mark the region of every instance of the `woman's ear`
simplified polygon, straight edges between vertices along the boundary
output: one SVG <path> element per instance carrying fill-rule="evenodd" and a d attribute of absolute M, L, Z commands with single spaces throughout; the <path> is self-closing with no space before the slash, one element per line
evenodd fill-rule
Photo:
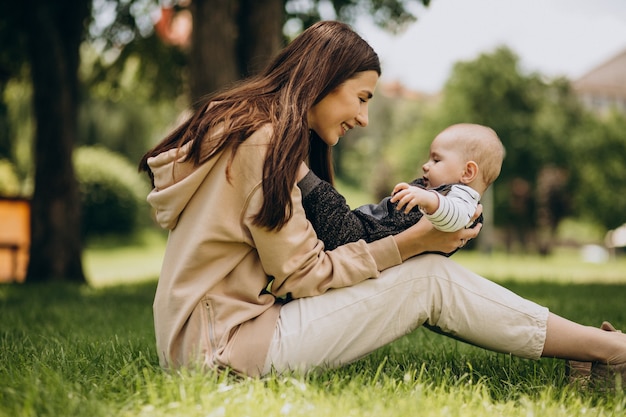
<path fill-rule="evenodd" d="M 460 182 L 464 184 L 468 184 L 472 182 L 477 178 L 479 171 L 479 167 L 475 161 L 468 161 L 465 165 L 465 169 L 461 178 Z"/>

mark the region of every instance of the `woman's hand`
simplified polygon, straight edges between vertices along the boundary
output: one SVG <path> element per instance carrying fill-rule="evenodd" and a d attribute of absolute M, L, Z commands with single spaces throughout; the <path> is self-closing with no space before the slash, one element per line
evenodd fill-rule
<path fill-rule="evenodd" d="M 474 228 L 464 229 L 454 232 L 443 232 L 438 230 L 433 227 L 429 220 L 423 217 L 418 223 L 406 230 L 394 236 L 403 261 L 407 259 L 425 252 L 435 252 L 450 253 L 463 246 L 470 240 L 477 237 L 483 224 L 477 224 Z M 478 205 L 476 212 L 472 218 L 472 222 L 482 214 L 482 205 Z"/>

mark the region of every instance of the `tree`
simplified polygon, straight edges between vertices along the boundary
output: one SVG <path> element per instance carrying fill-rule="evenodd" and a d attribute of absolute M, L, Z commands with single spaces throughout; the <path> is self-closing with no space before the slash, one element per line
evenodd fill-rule
<path fill-rule="evenodd" d="M 11 139 L 12 133 L 8 117 L 8 107 L 5 102 L 1 99 L 4 95 L 7 84 L 11 79 L 20 75 L 22 71 L 26 57 L 26 48 L 25 37 L 20 29 L 23 19 L 24 7 L 4 7 L 3 12 L 0 16 L 0 45 L 3 45 L 0 49 L 0 159 L 5 158 L 11 160 L 13 157 L 13 143 Z"/>
<path fill-rule="evenodd" d="M 566 217 L 574 213 L 574 198 L 576 165 L 571 162 L 578 160 L 581 149 L 572 139 L 584 125 L 584 121 L 588 118 L 580 102 L 573 92 L 570 82 L 563 78 L 558 78 L 549 83 L 545 83 L 532 121 L 533 147 L 537 164 L 540 168 L 536 175 L 535 192 L 536 212 L 537 242 L 540 253 L 545 254 L 551 253 L 559 224 Z"/>
<path fill-rule="evenodd" d="M 492 187 L 495 205 L 494 217 L 497 225 L 507 229 L 509 242 L 517 241 L 525 248 L 537 242 L 542 253 L 549 253 L 553 235 L 560 220 L 571 212 L 571 199 L 566 191 L 571 187 L 571 162 L 578 149 L 571 144 L 571 139 L 580 128 L 584 113 L 567 80 L 559 79 L 547 81 L 538 74 L 524 74 L 519 69 L 518 58 L 509 48 L 501 47 L 490 53 L 481 55 L 473 61 L 456 63 L 444 89 L 441 111 L 443 125 L 464 121 L 470 121 L 487 125 L 495 129 L 505 145 L 507 151 L 500 177 Z"/>
<path fill-rule="evenodd" d="M 30 260 L 26 280 L 33 281 L 55 279 L 81 282 L 85 280 L 82 267 L 80 233 L 78 229 L 80 211 L 77 186 L 74 176 L 71 156 L 77 133 L 78 84 L 79 46 L 84 34 L 84 24 L 89 14 L 91 0 L 66 0 L 51 2 L 44 0 L 32 0 L 10 4 L 0 17 L 0 36 L 2 40 L 0 89 L 4 89 L 7 80 L 22 74 L 23 68 L 27 67 L 33 86 L 33 112 L 36 120 L 34 144 L 35 175 L 31 209 L 31 233 Z"/>
<path fill-rule="evenodd" d="M 157 55 L 154 51 L 175 55 L 172 49 L 144 47 L 155 40 L 150 12 L 159 5 L 157 0 L 93 0 L 28 0 L 23 2 L 14 2 L 0 16 L 0 40 L 4 41 L 0 55 L 0 91 L 24 64 L 29 68 L 33 87 L 33 111 L 36 128 L 34 144 L 35 182 L 32 204 L 30 261 L 27 276 L 27 281 L 62 280 L 85 282 L 81 259 L 82 246 L 79 227 L 80 210 L 77 185 L 72 164 L 72 150 L 78 139 L 78 121 L 80 45 L 84 38 L 103 40 L 118 57 L 113 64 L 104 61 L 100 79 L 107 79 L 107 73 L 124 67 L 127 58 L 134 55 L 141 58 L 140 71 L 145 70 L 157 79 L 165 73 L 160 68 L 173 69 L 174 76 L 169 78 L 173 83 L 154 83 L 154 94 L 179 90 L 166 88 L 171 85 L 180 86 L 185 82 L 184 67 L 190 65 L 190 97 L 196 99 L 257 70 L 270 58 L 283 43 L 282 27 L 289 16 L 296 17 L 307 25 L 320 18 L 319 5 L 323 1 L 269 0 L 263 2 L 251 0 L 192 0 L 194 20 L 193 44 L 189 58 L 190 62 L 164 65 L 163 54 Z M 332 4 L 338 17 L 347 20 L 358 10 L 371 10 L 375 21 L 394 30 L 415 17 L 406 9 L 412 0 L 332 0 Z M 114 22 L 99 29 L 90 18 L 93 5 L 113 12 Z M 7 129 L 3 127 L 3 109 L 0 105 L 0 152 L 10 153 Z M 308 13 L 295 7 L 293 14 L 286 13 L 290 5 L 308 5 Z M 429 0 L 414 0 L 427 6 Z"/>
<path fill-rule="evenodd" d="M 526 246 L 529 233 L 535 226 L 530 222 L 534 215 L 533 183 L 538 169 L 532 147 L 531 120 L 536 106 L 535 91 L 539 82 L 536 76 L 526 77 L 518 72 L 518 58 L 509 48 L 501 47 L 490 53 L 483 54 L 472 61 L 455 63 L 450 77 L 444 86 L 443 97 L 440 110 L 443 126 L 454 123 L 470 121 L 490 126 L 497 132 L 506 148 L 507 152 L 500 176 L 496 182 L 490 189 L 493 194 L 493 205 L 489 214 L 495 224 L 507 228 L 508 242 L 518 242 Z"/>
<path fill-rule="evenodd" d="M 329 3 L 318 0 L 301 1 L 291 0 L 193 0 L 190 6 L 193 18 L 193 26 L 190 59 L 190 72 L 191 100 L 194 104 L 203 96 L 259 71 L 284 44 L 283 27 L 287 20 L 297 21 L 296 25 L 302 29 L 321 19 L 319 3 Z M 383 0 L 369 1 L 347 0 L 335 0 L 331 2 L 335 14 L 340 20 L 351 21 L 356 15 L 370 13 L 376 23 L 391 30 L 399 30 L 406 24 L 415 20 L 415 16 L 410 12 L 408 6 L 412 3 L 421 3 L 427 6 L 431 0 Z"/>
<path fill-rule="evenodd" d="M 574 204 L 578 212 L 585 218 L 607 229 L 617 228 L 626 222 L 626 166 L 623 159 L 626 154 L 626 138 L 624 134 L 626 130 L 626 117 L 621 113 L 617 111 L 602 119 L 587 117 L 583 126 L 570 138 L 579 151 L 574 160 L 575 168 L 572 172 L 573 179 L 572 184 Z"/>
<path fill-rule="evenodd" d="M 244 77 L 254 74 L 266 65 L 268 61 L 285 43 L 288 38 L 322 18 L 322 6 L 332 6 L 333 16 L 345 21 L 351 21 L 357 15 L 370 14 L 375 22 L 391 31 L 397 31 L 416 19 L 410 11 L 410 4 L 429 5 L 429 0 L 391 0 L 379 1 L 345 0 L 324 1 L 316 0 L 174 0 L 160 4 L 155 0 L 98 0 L 95 4 L 94 16 L 113 14 L 116 18 L 104 23 L 95 18 L 89 29 L 89 41 L 100 46 L 102 56 L 117 56 L 112 62 L 97 61 L 93 75 L 86 81 L 92 85 L 103 83 L 113 88 L 126 70 L 128 61 L 139 61 L 137 73 L 143 80 L 152 83 L 154 99 L 173 100 L 184 92 L 192 104 L 197 104 L 203 97 Z M 144 17 L 161 14 L 157 22 Z"/>
<path fill-rule="evenodd" d="M 28 57 L 34 91 L 33 104 L 36 126 L 34 153 L 35 165 L 35 184 L 31 212 L 31 245 L 27 281 L 64 280 L 85 282 L 81 259 L 82 247 L 79 228 L 80 206 L 77 184 L 72 164 L 72 150 L 77 138 L 79 44 L 83 38 L 84 24 L 90 12 L 90 0 L 68 0 L 53 2 L 45 0 L 33 0 L 22 3 L 28 8 L 24 15 L 28 49 Z"/>
<path fill-rule="evenodd" d="M 203 95 L 224 87 L 239 79 L 257 71 L 282 47 L 282 28 L 284 21 L 284 0 L 267 0 L 262 2 L 254 0 L 194 0 L 191 4 L 193 20 L 190 67 L 191 100 L 195 104 Z"/>

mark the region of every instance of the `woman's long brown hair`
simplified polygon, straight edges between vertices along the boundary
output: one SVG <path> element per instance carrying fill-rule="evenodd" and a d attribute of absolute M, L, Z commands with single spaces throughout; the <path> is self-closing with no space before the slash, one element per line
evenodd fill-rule
<path fill-rule="evenodd" d="M 308 28 L 281 51 L 261 74 L 246 80 L 223 92 L 214 94 L 186 121 L 156 146 L 145 154 L 140 162 L 139 168 L 151 175 L 147 160 L 151 157 L 191 142 L 191 147 L 186 159 L 200 165 L 221 151 L 230 150 L 232 160 L 240 144 L 262 126 L 270 122 L 273 128 L 273 135 L 264 164 L 263 173 L 263 205 L 254 218 L 254 223 L 272 230 L 281 228 L 291 217 L 293 208 L 290 195 L 300 163 L 309 156 L 309 163 L 314 172 L 323 179 L 333 182 L 332 163 L 330 149 L 314 132 L 309 131 L 307 117 L 308 110 L 340 85 L 360 72 L 373 70 L 381 74 L 378 56 L 368 44 L 346 24 L 333 21 L 322 21 Z M 223 126 L 223 134 L 216 136 L 207 134 L 215 131 L 218 125 Z"/>

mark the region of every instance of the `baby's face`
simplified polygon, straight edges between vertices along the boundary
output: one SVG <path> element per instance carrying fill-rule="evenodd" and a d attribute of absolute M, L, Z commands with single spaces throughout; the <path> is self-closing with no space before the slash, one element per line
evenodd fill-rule
<path fill-rule="evenodd" d="M 460 151 L 455 145 L 456 140 L 453 136 L 444 131 L 435 138 L 432 143 L 430 148 L 429 159 L 422 167 L 424 174 L 424 179 L 428 188 L 433 188 L 441 185 L 455 183 L 459 182 L 465 170 L 466 162 Z"/>

